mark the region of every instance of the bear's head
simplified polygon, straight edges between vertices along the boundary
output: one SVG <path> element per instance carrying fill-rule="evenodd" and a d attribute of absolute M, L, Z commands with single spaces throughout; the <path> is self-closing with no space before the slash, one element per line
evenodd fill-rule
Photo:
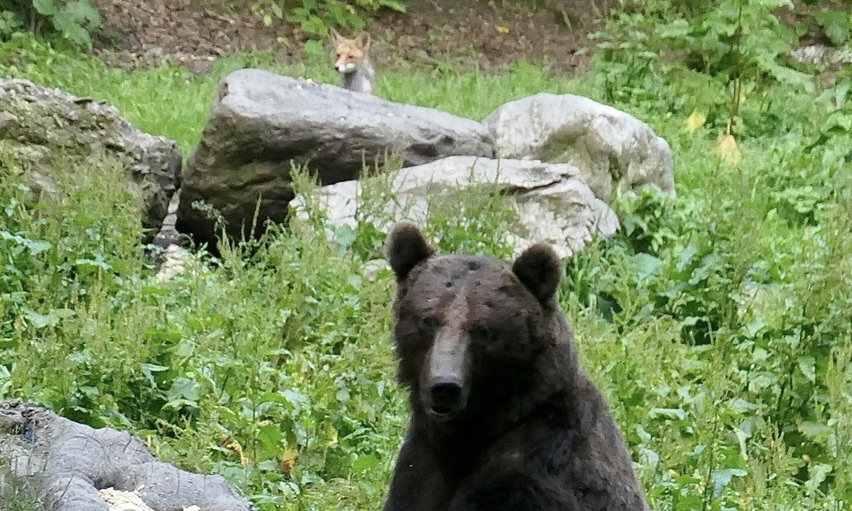
<path fill-rule="evenodd" d="M 415 225 L 403 223 L 396 225 L 389 235 L 387 246 L 388 261 L 396 276 L 398 288 L 394 303 L 396 348 L 400 363 L 399 380 L 412 389 L 412 407 L 418 408 L 434 423 L 447 423 L 462 415 L 487 414 L 487 409 L 502 405 L 513 396 L 529 396 L 544 376 L 537 358 L 564 339 L 567 326 L 559 310 L 555 298 L 563 270 L 559 257 L 548 245 L 538 244 L 527 249 L 513 262 L 484 257 L 436 254 Z"/>

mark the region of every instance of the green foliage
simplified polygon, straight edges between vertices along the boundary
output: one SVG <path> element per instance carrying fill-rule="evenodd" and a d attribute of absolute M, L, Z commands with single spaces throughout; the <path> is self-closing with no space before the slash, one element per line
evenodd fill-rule
<path fill-rule="evenodd" d="M 8 41 L 14 33 L 22 29 L 23 24 L 18 14 L 9 10 L 0 10 L 0 41 Z"/>
<path fill-rule="evenodd" d="M 852 12 L 841 10 L 822 10 L 814 14 L 816 20 L 823 31 L 834 46 L 840 46 L 850 40 L 850 31 L 852 31 Z"/>
<path fill-rule="evenodd" d="M 698 105 L 698 83 L 714 91 L 721 79 L 622 49 L 617 59 L 598 61 L 601 74 L 570 83 L 523 64 L 498 77 L 450 70 L 386 72 L 378 86 L 381 96 L 481 119 L 502 103 L 541 91 L 578 93 L 606 100 L 648 122 L 673 148 L 678 196 L 673 199 L 649 191 L 614 204 L 624 228 L 615 238 L 597 240 L 569 261 L 559 299 L 572 320 L 583 364 L 607 396 L 624 431 L 653 510 L 841 510 L 852 504 L 852 328 L 848 312 L 852 307 L 852 137 L 848 71 L 842 70 L 831 88 L 815 94 L 782 80 L 754 80 L 740 111 L 748 136 L 743 138 L 741 168 L 730 170 L 713 154 L 716 132 L 726 118 L 709 114 L 705 124 L 689 131 L 681 123 Z M 58 197 L 37 207 L 28 202 L 23 170 L 0 150 L 0 398 L 21 396 L 88 424 L 114 426 L 143 436 L 156 455 L 189 469 L 223 474 L 264 510 L 379 510 L 408 417 L 407 397 L 395 383 L 389 303 L 395 286 L 389 270 L 365 271 L 365 262 L 380 256 L 384 233 L 369 221 L 394 192 L 382 179 L 367 187 L 355 227 L 331 231 L 317 212 L 270 231 L 262 242 L 226 244 L 221 259 L 189 255 L 184 273 L 160 283 L 138 246 L 139 222 L 114 166 L 106 162 L 71 161 Z M 211 76 L 193 77 L 172 67 L 129 73 L 68 56 L 31 38 L 17 37 L 0 49 L 0 71 L 108 101 L 144 130 L 174 138 L 188 151 L 197 142 L 217 83 L 230 69 L 266 62 L 254 55 L 222 61 Z M 496 195 L 485 189 L 469 191 L 456 201 L 434 196 L 424 229 L 445 249 L 508 257 L 505 236 L 515 219 Z M 336 78 L 325 61 L 306 59 L 302 66 L 274 70 L 330 82 Z M 629 70 L 622 87 L 599 88 L 617 77 L 616 69 Z M 311 179 L 298 173 L 296 187 L 312 197 Z M 641 71 L 645 62 L 666 74 Z"/>
<path fill-rule="evenodd" d="M 0 20 L 0 35 L 11 30 L 2 30 L 4 21 L 9 19 L 7 13 L 11 12 L 21 17 L 33 32 L 40 34 L 55 32 L 76 46 L 91 48 L 91 32 L 100 26 L 100 18 L 98 10 L 91 0 L 11 0 L 10 11 L 3 11 L 4 15 Z M 9 28 L 19 28 L 15 25 Z"/>
<path fill-rule="evenodd" d="M 11 470 L 4 464 L 0 464 L 0 511 L 39 511 L 41 507 L 37 504 L 38 500 L 27 484 L 21 482 L 11 477 Z"/>
<path fill-rule="evenodd" d="M 765 84 L 774 82 L 807 89 L 812 87 L 812 77 L 788 66 L 782 59 L 798 40 L 795 32 L 781 23 L 772 10 L 787 5 L 788 0 L 725 0 L 708 4 L 656 0 L 636 6 L 636 11 L 625 10 L 609 21 L 604 31 L 594 34 L 601 50 L 596 61 L 609 101 L 622 100 L 638 90 L 644 93 L 657 89 L 666 78 L 682 89 L 677 95 L 690 101 L 694 110 L 706 114 L 724 109 L 727 115 L 718 122 L 730 134 L 741 119 L 741 108 L 746 97 L 754 92 L 762 93 Z M 758 122 L 748 128 L 759 128 L 765 124 Z M 634 4 L 623 0 L 622 4 Z"/>
<path fill-rule="evenodd" d="M 272 23 L 273 19 L 283 19 L 297 23 L 306 33 L 324 37 L 328 34 L 330 28 L 337 27 L 359 30 L 363 29 L 366 23 L 365 18 L 373 13 L 382 9 L 390 9 L 405 13 L 406 0 L 359 0 L 352 2 L 337 0 L 302 0 L 298 2 L 290 2 L 278 0 L 260 0 L 252 5 L 253 10 L 262 14 L 264 23 L 268 26 Z"/>

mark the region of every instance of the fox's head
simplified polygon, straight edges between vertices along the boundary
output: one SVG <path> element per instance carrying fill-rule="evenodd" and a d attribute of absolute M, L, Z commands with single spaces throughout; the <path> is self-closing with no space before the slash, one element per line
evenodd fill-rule
<path fill-rule="evenodd" d="M 336 50 L 336 61 L 334 66 L 337 71 L 343 74 L 347 74 L 353 72 L 359 63 L 365 60 L 367 57 L 371 40 L 370 36 L 367 32 L 361 33 L 356 39 L 346 39 L 333 29 L 330 30 L 333 37 Z"/>

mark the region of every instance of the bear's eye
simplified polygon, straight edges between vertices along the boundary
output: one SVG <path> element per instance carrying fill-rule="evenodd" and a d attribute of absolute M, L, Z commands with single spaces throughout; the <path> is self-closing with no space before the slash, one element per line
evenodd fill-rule
<path fill-rule="evenodd" d="M 438 325 L 438 319 L 434 316 L 425 316 L 419 319 L 419 328 L 424 331 L 428 332 L 436 329 Z"/>

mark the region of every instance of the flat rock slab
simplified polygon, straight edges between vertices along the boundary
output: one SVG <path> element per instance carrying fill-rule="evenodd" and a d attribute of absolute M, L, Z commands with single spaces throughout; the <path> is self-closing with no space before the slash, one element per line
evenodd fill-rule
<path fill-rule="evenodd" d="M 391 102 L 374 96 L 347 91 L 339 87 L 290 78 L 255 69 L 245 69 L 230 73 L 221 83 L 201 140 L 187 161 L 177 218 L 177 229 L 194 237 L 197 242 L 214 242 L 214 225 L 208 216 L 192 207 L 193 201 L 205 201 L 221 214 L 230 236 L 241 236 L 251 225 L 257 207 L 260 226 L 267 220 L 281 222 L 286 218 L 288 202 L 294 197 L 290 176 L 293 166 L 306 166 L 326 185 L 358 178 L 364 167 L 382 166 L 392 153 L 401 159 L 402 166 L 420 165 L 451 155 L 493 156 L 491 134 L 481 123 L 432 109 Z"/>
<path fill-rule="evenodd" d="M 454 156 L 423 165 L 403 169 L 391 177 L 389 187 L 392 198 L 378 208 L 373 205 L 367 207 L 369 215 L 356 216 L 363 203 L 363 181 L 347 181 L 320 188 L 318 197 L 310 202 L 300 195 L 291 204 L 302 219 L 310 215 L 309 207 L 321 207 L 331 227 L 347 225 L 354 229 L 359 221 L 369 222 L 385 232 L 394 223 L 404 220 L 422 223 L 428 218 L 431 198 L 439 194 L 450 194 L 479 185 L 493 186 L 503 195 L 517 214 L 518 230 L 507 235 L 517 255 L 532 243 L 549 242 L 561 257 L 569 257 L 584 247 L 596 236 L 610 236 L 619 229 L 618 216 L 579 178 L 580 170 L 569 164 L 552 164 L 529 160 L 504 160 L 459 156 Z M 383 176 L 365 180 L 369 185 L 384 186 L 376 181 Z"/>
<path fill-rule="evenodd" d="M 61 163 L 67 157 L 79 157 L 96 164 L 106 158 L 116 158 L 126 170 L 128 189 L 141 200 L 142 208 L 140 219 L 149 241 L 157 232 L 167 214 L 168 204 L 180 184 L 182 158 L 180 150 L 174 141 L 142 132 L 121 117 L 115 108 L 95 101 L 90 98 L 80 98 L 61 90 L 44 87 L 24 79 L 0 79 L 0 144 L 24 169 L 24 178 L 33 190 L 33 197 L 52 192 L 58 173 L 68 172 Z"/>
<path fill-rule="evenodd" d="M 571 163 L 581 170 L 581 177 L 599 198 L 609 202 L 617 192 L 631 194 L 643 187 L 653 185 L 671 195 L 675 194 L 672 153 L 667 142 L 655 134 L 647 124 L 624 112 L 584 97 L 568 94 L 541 93 L 504 104 L 489 115 L 483 122 L 491 131 L 494 137 L 497 157 Z"/>
<path fill-rule="evenodd" d="M 136 493 L 153 511 L 180 511 L 187 507 L 197 506 L 204 511 L 254 511 L 255 507 L 236 493 L 222 476 L 190 473 L 155 459 L 141 440 L 126 433 L 109 428 L 95 429 L 63 418 L 51 412 L 19 400 L 0 402 L 0 462 L 11 469 L 12 477 L 25 482 L 41 502 L 45 511 L 109 511 L 109 505 L 101 498 L 99 490 L 110 488 Z"/>

